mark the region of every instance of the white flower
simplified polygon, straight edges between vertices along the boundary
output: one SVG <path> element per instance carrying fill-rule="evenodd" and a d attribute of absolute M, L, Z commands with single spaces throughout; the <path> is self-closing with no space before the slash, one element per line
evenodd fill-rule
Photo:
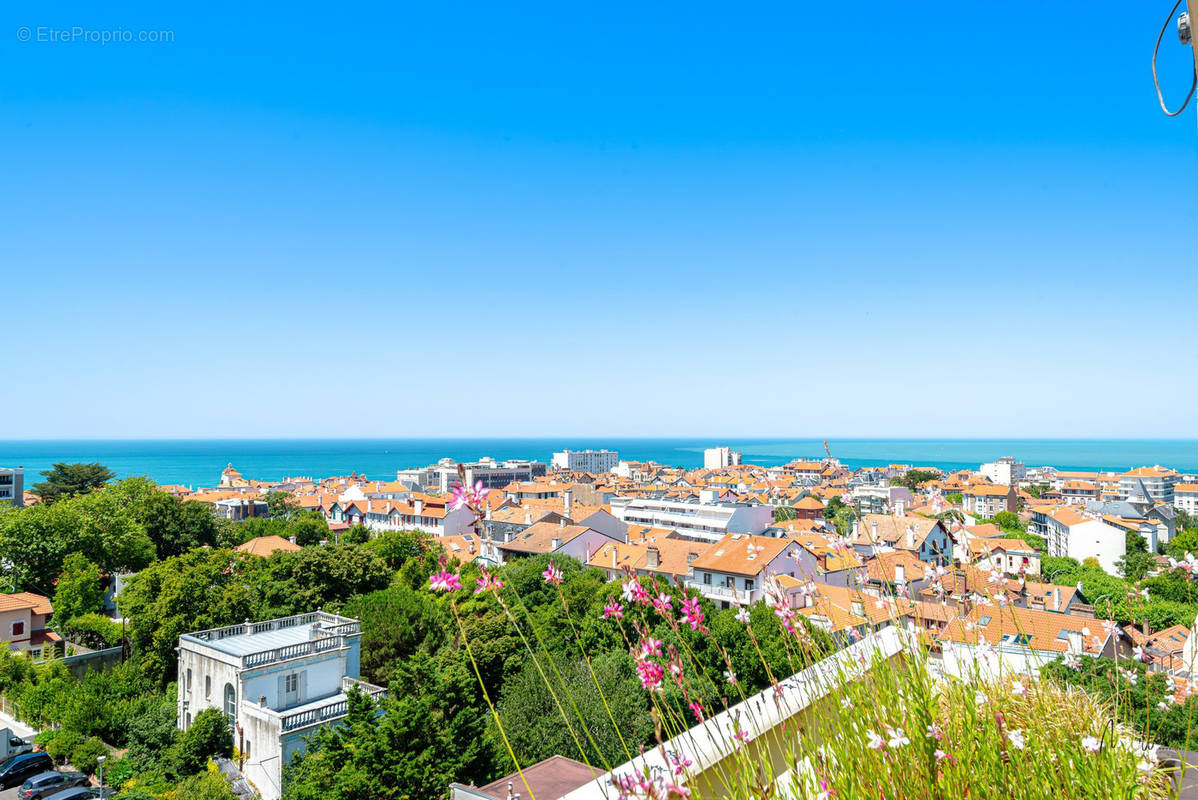
<path fill-rule="evenodd" d="M 1016 679 L 1012 681 L 1012 694 L 1022 696 L 1027 694 L 1027 690 L 1022 681 L 1023 680 Z"/>
<path fill-rule="evenodd" d="M 1167 712 L 1170 707 L 1168 703 L 1163 701 L 1158 702 L 1157 707 L 1161 710 Z"/>
<path fill-rule="evenodd" d="M 941 736 L 941 728 L 937 723 L 933 723 L 927 726 L 925 737 L 932 739 L 939 739 Z"/>
<path fill-rule="evenodd" d="M 1092 736 L 1087 736 L 1081 740 L 1081 745 L 1084 750 L 1091 753 L 1098 753 L 1101 749 L 1101 744 L 1100 740 Z"/>
<path fill-rule="evenodd" d="M 851 708 L 853 704 L 852 703 L 851 699 L 847 697 L 843 697 L 840 702 L 842 708 L 847 709 Z"/>
<path fill-rule="evenodd" d="M 987 696 L 981 691 L 977 691 L 975 694 L 975 703 L 980 706 L 985 704 L 988 700 Z"/>
<path fill-rule="evenodd" d="M 1082 627 L 1081 632 L 1083 637 L 1089 637 L 1090 635 L 1090 629 L 1087 627 Z"/>
<path fill-rule="evenodd" d="M 1155 767 L 1155 764 L 1147 760 L 1142 759 L 1137 766 L 1138 770 L 1147 773 L 1151 773 Z"/>
<path fill-rule="evenodd" d="M 910 742 L 902 728 L 897 728 L 893 729 L 888 729 L 888 734 L 890 737 L 888 744 L 891 748 L 900 747 L 909 744 Z"/>
<path fill-rule="evenodd" d="M 749 624 L 750 616 L 748 609 L 744 607 L 739 607 L 735 616 L 736 620 L 744 624 Z"/>
<path fill-rule="evenodd" d="M 941 749 L 937 749 L 934 754 L 934 755 L 937 760 L 941 760 L 945 758 L 947 754 Z"/>
<path fill-rule="evenodd" d="M 881 749 L 885 744 L 885 740 L 872 729 L 867 729 L 866 734 L 868 740 L 868 747 L 871 749 Z"/>
<path fill-rule="evenodd" d="M 737 683 L 737 677 L 735 673 L 729 670 L 724 670 L 724 676 L 728 683 L 735 686 Z"/>
<path fill-rule="evenodd" d="M 1011 729 L 1006 732 L 1006 735 L 1011 745 L 1016 749 L 1020 750 L 1024 749 L 1025 743 L 1024 735 L 1020 729 Z"/>
<path fill-rule="evenodd" d="M 1063 658 L 1064 665 L 1074 670 L 1080 670 L 1081 666 L 1081 662 L 1077 655 L 1070 653 L 1066 653 Z"/>

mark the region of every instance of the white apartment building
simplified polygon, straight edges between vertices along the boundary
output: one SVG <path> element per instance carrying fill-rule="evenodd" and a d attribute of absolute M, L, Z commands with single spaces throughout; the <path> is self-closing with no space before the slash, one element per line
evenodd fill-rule
<path fill-rule="evenodd" d="M 742 454 L 732 450 L 726 446 L 704 449 L 704 469 L 720 469 L 731 466 L 742 464 Z"/>
<path fill-rule="evenodd" d="M 1173 504 L 1176 509 L 1191 515 L 1198 515 L 1198 483 L 1180 483 L 1174 485 L 1174 499 Z"/>
<path fill-rule="evenodd" d="M 1126 554 L 1126 531 L 1079 511 L 1071 506 L 1032 508 L 1032 532 L 1042 535 L 1046 540 L 1048 555 L 1073 558 L 1081 562 L 1090 557 L 1096 558 L 1103 569 L 1112 574 L 1118 574 L 1116 563 Z"/>
<path fill-rule="evenodd" d="M 1014 458 L 1009 456 L 1001 458 L 994 462 L 985 463 L 980 466 L 979 471 L 991 481 L 996 484 L 1007 485 L 1014 485 L 1026 478 L 1027 472 L 1026 465 L 1021 462 L 1016 462 Z"/>
<path fill-rule="evenodd" d="M 9 468 L 0 467 L 0 504 L 12 503 L 19 507 L 23 506 L 24 480 L 23 467 Z"/>
<path fill-rule="evenodd" d="M 616 467 L 619 462 L 618 452 L 605 449 L 597 450 L 590 449 L 579 451 L 567 450 L 554 453 L 551 460 L 551 468 L 596 474 L 609 472 Z"/>
<path fill-rule="evenodd" d="M 1136 468 L 1119 476 L 1119 489 L 1120 499 L 1126 500 L 1133 497 L 1146 495 L 1146 499 L 1159 503 L 1172 504 L 1174 499 L 1174 488 L 1178 478 L 1177 472 L 1158 466 Z"/>
<path fill-rule="evenodd" d="M 178 726 L 187 730 L 196 714 L 207 708 L 221 708 L 233 723 L 234 743 L 245 757 L 243 773 L 265 800 L 278 800 L 282 793 L 282 769 L 306 748 L 306 741 L 319 727 L 336 723 L 347 714 L 347 693 L 352 687 L 377 698 L 386 690 L 357 680 L 360 674 L 360 623 L 355 620 L 319 611 L 307 614 L 184 634 L 178 641 Z"/>
<path fill-rule="evenodd" d="M 658 499 L 617 497 L 611 499 L 611 513 L 624 524 L 671 529 L 675 530 L 680 536 L 701 541 L 716 542 L 729 533 L 761 534 L 774 522 L 773 506 L 715 502 L 715 491 L 705 490 L 700 493 L 700 502 L 693 502 Z"/>

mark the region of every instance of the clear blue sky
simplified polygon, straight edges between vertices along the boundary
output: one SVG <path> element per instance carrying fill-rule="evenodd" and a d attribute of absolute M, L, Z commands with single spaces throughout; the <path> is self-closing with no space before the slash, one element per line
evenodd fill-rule
<path fill-rule="evenodd" d="M 727 3 L 106 3 L 8 2 L 0 35 L 0 303 L 6 347 L 0 437 L 533 435 L 928 436 L 1197 436 L 1198 355 L 1193 322 L 1198 300 L 1198 139 L 1193 110 L 1173 121 L 1159 113 L 1148 69 L 1151 46 L 1169 3 L 912 2 L 731 5 Z M 173 31 L 172 44 L 37 42 L 39 27 Z M 1188 84 L 1185 56 L 1170 30 L 1161 69 L 1175 100 Z"/>

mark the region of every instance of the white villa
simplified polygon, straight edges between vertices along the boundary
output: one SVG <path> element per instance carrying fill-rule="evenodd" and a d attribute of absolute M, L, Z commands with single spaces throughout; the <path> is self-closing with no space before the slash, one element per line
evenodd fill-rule
<path fill-rule="evenodd" d="M 243 773 L 265 800 L 278 800 L 282 792 L 282 767 L 306 747 L 304 739 L 321 726 L 335 723 L 347 714 L 347 692 L 352 686 L 376 698 L 386 690 L 360 681 L 360 626 L 359 621 L 319 611 L 307 614 L 184 634 L 178 642 L 178 726 L 185 731 L 200 710 L 219 707 L 232 720 L 234 741 L 244 757 Z"/>

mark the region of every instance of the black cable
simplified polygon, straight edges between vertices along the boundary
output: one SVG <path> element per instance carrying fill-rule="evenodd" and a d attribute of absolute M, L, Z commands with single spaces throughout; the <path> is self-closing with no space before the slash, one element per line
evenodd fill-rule
<path fill-rule="evenodd" d="M 1185 110 L 1198 87 L 1198 68 L 1195 69 L 1192 85 L 1180 108 L 1175 111 L 1169 111 L 1163 97 L 1156 71 L 1156 64 L 1159 47 L 1165 32 L 1181 4 L 1182 0 L 1178 0 L 1168 15 L 1157 38 L 1152 57 L 1152 72 L 1154 84 L 1162 110 L 1166 115 L 1171 117 L 1179 115 Z"/>

